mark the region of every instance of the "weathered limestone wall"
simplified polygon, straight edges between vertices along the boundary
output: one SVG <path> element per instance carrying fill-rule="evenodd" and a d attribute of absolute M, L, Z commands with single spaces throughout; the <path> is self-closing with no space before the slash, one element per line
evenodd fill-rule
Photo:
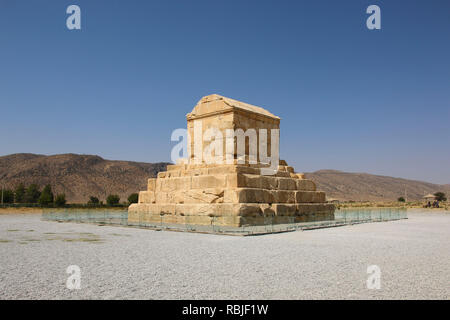
<path fill-rule="evenodd" d="M 170 223 L 211 224 L 236 226 L 267 223 L 267 217 L 272 218 L 271 223 L 305 222 L 311 220 L 333 220 L 334 205 L 325 203 L 325 193 L 317 190 L 313 181 L 300 178 L 291 172 L 290 166 L 279 166 L 278 172 L 272 176 L 266 176 L 260 175 L 260 169 L 255 165 L 186 165 L 169 165 L 167 172 L 160 172 L 157 178 L 148 179 L 148 190 L 139 192 L 139 203 L 129 207 L 129 220 L 133 222 L 145 221 L 156 223 L 163 222 Z"/>

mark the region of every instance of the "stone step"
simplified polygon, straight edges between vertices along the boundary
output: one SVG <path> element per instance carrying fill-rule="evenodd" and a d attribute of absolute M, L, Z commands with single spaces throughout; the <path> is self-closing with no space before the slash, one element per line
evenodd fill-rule
<path fill-rule="evenodd" d="M 158 173 L 157 177 L 161 179 L 168 178 L 189 176 L 212 175 L 234 173 L 250 174 L 261 175 L 261 171 L 259 167 L 255 167 L 240 165 L 207 165 L 204 164 L 200 165 L 168 165 L 168 171 L 163 171 Z M 302 177 L 302 174 L 295 174 L 292 167 L 286 166 L 279 166 L 278 171 L 272 176 L 279 177 L 289 177 L 297 179 Z"/>
<path fill-rule="evenodd" d="M 180 177 L 175 177 L 163 179 L 156 179 L 152 178 L 148 180 L 148 187 L 147 191 L 158 191 L 170 192 L 186 190 L 212 188 L 232 189 L 233 188 L 252 188 L 272 190 L 285 190 L 308 191 L 316 191 L 316 186 L 313 181 L 305 179 L 297 179 L 281 177 L 254 175 L 256 174 L 226 173 L 228 174 L 207 175 Z"/>
<path fill-rule="evenodd" d="M 248 188 L 240 188 L 236 189 L 229 189 L 224 192 L 224 203 L 265 203 L 269 204 L 274 203 L 325 203 L 325 193 L 318 191 L 305 191 L 283 190 L 272 190 Z"/>
<path fill-rule="evenodd" d="M 189 229 L 193 228 L 197 225 L 224 227 L 239 227 L 262 226 L 267 226 L 279 224 L 300 223 L 316 221 L 330 221 L 334 220 L 334 214 L 331 212 L 323 212 L 309 215 L 291 216 L 275 216 L 271 217 L 257 216 L 250 216 L 246 217 L 238 216 L 223 216 L 219 217 L 201 216 L 161 215 L 153 214 L 146 212 L 148 213 L 137 214 L 133 213 L 130 215 L 128 220 L 130 224 L 146 225 L 158 227 L 159 226 L 182 225 L 189 226 Z"/>
<path fill-rule="evenodd" d="M 334 206 L 330 204 L 273 204 L 270 206 L 266 204 L 253 203 L 241 204 L 229 204 L 224 203 L 220 204 L 134 204 L 129 207 L 129 220 L 135 222 L 144 219 L 146 215 L 151 216 L 156 220 L 166 219 L 172 216 L 185 217 L 190 217 L 192 222 L 195 217 L 208 217 L 212 218 L 227 217 L 260 217 L 264 218 L 271 217 L 303 217 L 311 220 L 315 217 L 325 215 L 332 216 L 334 211 Z"/>
<path fill-rule="evenodd" d="M 139 203 L 174 204 L 201 204 L 224 203 L 264 203 L 268 204 L 277 203 L 290 203 L 294 204 L 309 203 L 325 203 L 325 193 L 318 191 L 305 191 L 283 190 L 273 190 L 250 188 L 220 189 L 222 188 L 206 188 L 204 189 L 193 189 L 189 190 L 168 192 L 160 191 L 155 192 L 151 191 L 141 191 L 139 194 Z"/>

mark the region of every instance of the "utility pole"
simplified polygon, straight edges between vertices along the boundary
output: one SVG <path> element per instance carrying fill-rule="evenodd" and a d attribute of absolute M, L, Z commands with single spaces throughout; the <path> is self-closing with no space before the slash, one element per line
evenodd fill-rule
<path fill-rule="evenodd" d="M 1 205 L 3 205 L 4 199 L 3 194 L 4 196 L 4 190 L 3 192 L 4 188 L 4 185 L 2 185 L 1 198 Z"/>

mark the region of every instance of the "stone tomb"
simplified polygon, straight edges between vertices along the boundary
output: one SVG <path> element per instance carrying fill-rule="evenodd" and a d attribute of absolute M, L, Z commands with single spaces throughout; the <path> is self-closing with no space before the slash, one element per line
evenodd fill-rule
<path fill-rule="evenodd" d="M 316 186 L 313 181 L 305 179 L 303 174 L 297 173 L 281 159 L 273 175 L 261 175 L 261 169 L 268 166 L 259 161 L 251 164 L 248 157 L 249 147 L 246 142 L 245 151 L 245 159 L 238 160 L 235 151 L 232 163 L 210 163 L 194 158 L 194 152 L 190 152 L 188 158 L 167 167 L 167 171 L 158 173 L 157 178 L 149 178 L 147 190 L 139 192 L 139 202 L 130 206 L 128 210 L 128 223 L 212 225 L 236 227 L 256 225 L 305 222 L 327 220 L 334 220 L 334 204 L 326 204 L 324 192 L 316 190 Z M 210 95 L 201 99 L 191 113 L 187 114 L 188 130 L 191 138 L 194 134 L 194 121 L 202 120 L 202 134 L 209 128 L 214 127 L 222 131 L 225 138 L 225 129 L 257 129 L 265 129 L 269 132 L 274 129 L 279 129 L 280 119 L 264 109 L 218 95 Z M 269 133 L 267 150 L 271 154 L 272 148 Z M 190 139 L 191 151 L 195 149 L 194 139 Z M 203 143 L 201 149 L 208 145 Z M 225 149 L 223 155 L 227 154 Z"/>

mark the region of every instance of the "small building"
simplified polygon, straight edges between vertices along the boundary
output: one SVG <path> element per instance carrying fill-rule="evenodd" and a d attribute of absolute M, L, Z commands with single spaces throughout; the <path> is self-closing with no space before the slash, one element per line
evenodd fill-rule
<path fill-rule="evenodd" d="M 435 201 L 435 196 L 432 194 L 428 194 L 424 196 L 423 199 L 427 202 L 431 202 Z"/>

